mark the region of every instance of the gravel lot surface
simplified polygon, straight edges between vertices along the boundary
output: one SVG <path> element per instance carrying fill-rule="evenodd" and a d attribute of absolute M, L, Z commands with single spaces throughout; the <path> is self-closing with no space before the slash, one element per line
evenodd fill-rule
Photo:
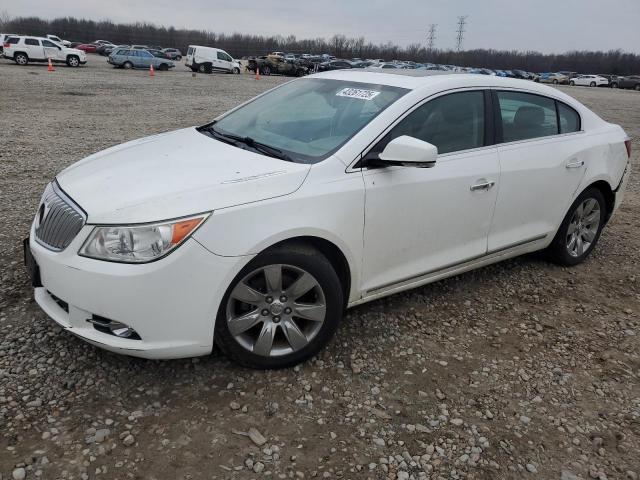
<path fill-rule="evenodd" d="M 577 268 L 558 268 L 533 255 L 509 261 L 350 310 L 333 343 L 316 359 L 292 370 L 258 373 L 233 366 L 217 353 L 200 359 L 161 362 L 133 359 L 104 352 L 60 331 L 36 306 L 22 264 L 21 239 L 26 235 L 43 188 L 59 170 L 93 152 L 138 137 L 201 123 L 285 79 L 266 76 L 257 82 L 250 75 L 191 75 L 183 65 L 149 79 L 148 72 L 113 70 L 99 57 L 91 56 L 86 68 L 58 67 L 50 74 L 43 65 L 18 67 L 6 60 L 0 61 L 0 220 L 0 443 L 0 479 L 61 478 L 209 479 L 214 478 L 452 478 L 637 479 L 640 474 L 640 188 L 637 174 L 632 178 L 623 206 L 609 224 L 591 258 Z M 640 147 L 640 92 L 567 87 L 563 88 L 606 119 L 621 124 L 634 139 L 634 167 L 637 172 Z"/>

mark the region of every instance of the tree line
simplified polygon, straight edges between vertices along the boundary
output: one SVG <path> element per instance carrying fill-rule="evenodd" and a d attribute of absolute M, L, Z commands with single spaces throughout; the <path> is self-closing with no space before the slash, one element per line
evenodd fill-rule
<path fill-rule="evenodd" d="M 108 20 L 98 21 L 68 17 L 49 20 L 33 17 L 10 18 L 5 12 L 0 17 L 0 31 L 29 35 L 39 35 L 54 34 L 71 41 L 91 41 L 102 39 L 118 44 L 139 44 L 178 48 L 185 52 L 188 45 L 214 46 L 223 49 L 236 58 L 265 54 L 272 51 L 318 54 L 328 53 L 340 58 L 379 58 L 387 61 L 404 60 L 496 69 L 519 69 L 536 72 L 567 70 L 583 73 L 595 73 L 625 75 L 640 74 L 640 55 L 617 50 L 606 51 L 575 51 L 553 54 L 545 54 L 534 51 L 476 49 L 461 51 L 434 49 L 429 50 L 420 44 L 413 44 L 403 47 L 391 43 L 376 44 L 366 41 L 364 37 L 352 38 L 337 34 L 329 38 L 300 39 L 292 35 L 285 36 L 281 35 L 263 36 L 238 33 L 229 34 L 193 29 L 179 29 L 142 22 L 126 24 L 114 23 Z"/>

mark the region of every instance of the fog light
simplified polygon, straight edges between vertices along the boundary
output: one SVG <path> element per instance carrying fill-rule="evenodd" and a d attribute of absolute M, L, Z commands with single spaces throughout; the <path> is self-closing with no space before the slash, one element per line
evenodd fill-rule
<path fill-rule="evenodd" d="M 141 340 L 141 338 L 135 330 L 124 323 L 108 319 L 94 314 L 91 319 L 87 319 L 88 322 L 92 323 L 95 329 L 103 333 L 111 334 L 120 338 L 123 338 L 135 340 Z"/>

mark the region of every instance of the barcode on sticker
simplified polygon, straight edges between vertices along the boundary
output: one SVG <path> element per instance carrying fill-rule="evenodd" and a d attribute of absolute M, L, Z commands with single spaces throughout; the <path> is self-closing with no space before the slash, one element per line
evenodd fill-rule
<path fill-rule="evenodd" d="M 335 96 L 338 96 L 361 99 L 364 100 L 371 100 L 381 93 L 380 91 L 352 88 L 347 87 L 339 91 Z"/>

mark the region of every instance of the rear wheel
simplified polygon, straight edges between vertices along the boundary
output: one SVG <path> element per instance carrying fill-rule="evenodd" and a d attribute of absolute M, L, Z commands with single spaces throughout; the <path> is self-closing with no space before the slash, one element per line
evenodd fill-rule
<path fill-rule="evenodd" d="M 269 76 L 271 73 L 271 68 L 267 65 L 260 69 L 260 73 L 261 73 L 264 75 Z"/>
<path fill-rule="evenodd" d="M 25 53 L 19 52 L 21 53 L 16 53 L 14 56 L 14 60 L 16 64 L 23 66 L 27 65 L 29 60 L 28 61 L 28 57 Z"/>
<path fill-rule="evenodd" d="M 634 88 L 635 88 L 636 91 L 640 91 L 640 84 L 636 84 Z"/>
<path fill-rule="evenodd" d="M 553 261 L 561 265 L 571 266 L 582 262 L 590 253 L 597 243 L 605 223 L 606 203 L 601 191 L 596 188 L 588 188 L 573 203 L 565 217 L 552 243 L 548 248 L 549 255 Z"/>
<path fill-rule="evenodd" d="M 575 82 L 574 81 L 570 81 L 569 85 L 571 86 L 575 86 Z"/>
<path fill-rule="evenodd" d="M 200 64 L 198 67 L 198 71 L 201 73 L 206 73 L 208 74 L 212 73 L 212 66 L 209 64 L 205 64 L 207 63 L 203 64 Z"/>
<path fill-rule="evenodd" d="M 558 84 L 558 80 L 557 79 L 553 79 L 552 83 L 554 84 Z"/>
<path fill-rule="evenodd" d="M 128 61 L 124 62 L 123 65 L 122 65 L 124 69 L 131 69 L 133 68 L 133 64 L 131 62 Z"/>
<path fill-rule="evenodd" d="M 618 84 L 617 82 L 613 82 L 611 85 L 611 88 L 617 89 L 618 88 Z"/>
<path fill-rule="evenodd" d="M 291 245 L 265 252 L 257 257 L 241 271 L 231 284 L 221 303 L 215 324 L 215 341 L 224 353 L 241 365 L 261 369 L 290 367 L 315 355 L 332 337 L 342 317 L 343 305 L 343 295 L 339 279 L 330 262 L 319 252 L 303 245 Z"/>
<path fill-rule="evenodd" d="M 80 61 L 78 57 L 74 55 L 70 55 L 69 57 L 68 55 L 66 62 L 69 67 L 77 67 L 80 65 Z"/>

